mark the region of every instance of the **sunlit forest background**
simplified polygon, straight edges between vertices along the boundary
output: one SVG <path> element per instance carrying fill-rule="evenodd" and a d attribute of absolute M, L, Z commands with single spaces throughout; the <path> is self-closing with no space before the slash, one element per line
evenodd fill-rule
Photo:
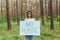
<path fill-rule="evenodd" d="M 32 11 L 33 16 L 35 19 L 40 21 L 41 22 L 41 26 L 40 27 L 41 33 L 40 34 L 42 35 L 38 36 L 34 36 L 34 40 L 60 40 L 60 0 L 0 0 L 0 40 L 25 40 L 25 36 L 21 36 L 20 33 L 20 27 L 19 23 L 20 21 L 25 19 L 26 17 L 27 11 Z"/>

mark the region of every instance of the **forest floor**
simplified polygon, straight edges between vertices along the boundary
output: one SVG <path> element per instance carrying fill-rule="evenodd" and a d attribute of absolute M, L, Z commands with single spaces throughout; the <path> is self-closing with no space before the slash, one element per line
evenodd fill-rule
<path fill-rule="evenodd" d="M 45 20 L 45 25 L 40 27 L 40 32 L 41 30 L 40 36 L 34 36 L 34 40 L 60 40 L 60 29 L 58 25 L 58 22 L 56 20 L 54 23 L 54 30 L 50 30 L 50 22 L 46 22 Z M 23 38 L 24 37 L 20 36 L 19 32 L 20 34 L 19 30 L 21 30 L 19 28 L 21 27 L 17 26 L 17 23 L 12 21 L 11 23 L 12 27 L 11 31 L 8 31 L 7 28 L 7 24 L 5 23 L 0 24 L 0 40 L 23 40 Z"/>

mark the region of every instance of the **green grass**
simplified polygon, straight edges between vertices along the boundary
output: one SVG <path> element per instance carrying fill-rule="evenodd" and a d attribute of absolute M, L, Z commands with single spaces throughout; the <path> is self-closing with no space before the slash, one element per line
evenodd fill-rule
<path fill-rule="evenodd" d="M 60 29 L 58 25 L 58 23 L 55 19 L 54 22 L 54 30 L 50 30 L 50 22 L 48 21 L 47 23 L 45 19 L 45 25 L 40 27 L 41 31 L 41 35 L 39 36 L 34 36 L 34 40 L 60 40 Z M 19 32 L 20 34 L 19 30 L 20 30 L 18 25 L 17 27 L 17 23 L 12 21 L 11 22 L 12 27 L 11 31 L 9 31 L 7 30 L 7 26 L 6 22 L 0 24 L 0 40 L 23 40 L 23 38 L 24 37 L 20 36 Z"/>

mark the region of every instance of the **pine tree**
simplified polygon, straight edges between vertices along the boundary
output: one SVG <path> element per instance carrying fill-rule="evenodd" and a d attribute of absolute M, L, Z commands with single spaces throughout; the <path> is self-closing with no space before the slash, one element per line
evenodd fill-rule
<path fill-rule="evenodd" d="M 9 0 L 6 0 L 6 10 L 7 22 L 7 26 L 8 30 L 11 30 L 11 25 L 10 20 L 9 9 Z"/>
<path fill-rule="evenodd" d="M 53 30 L 54 28 L 53 16 L 52 7 L 52 0 L 50 0 L 50 11 L 51 23 L 50 29 Z"/>

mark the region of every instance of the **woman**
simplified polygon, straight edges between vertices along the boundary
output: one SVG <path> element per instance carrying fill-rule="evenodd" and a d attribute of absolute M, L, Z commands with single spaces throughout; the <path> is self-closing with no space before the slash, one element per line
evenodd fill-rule
<path fill-rule="evenodd" d="M 33 12 L 29 11 L 27 13 L 27 18 L 24 19 L 27 20 L 34 20 L 33 16 L 32 18 L 32 13 Z M 25 35 L 25 39 L 28 40 L 34 40 L 33 35 Z"/>

